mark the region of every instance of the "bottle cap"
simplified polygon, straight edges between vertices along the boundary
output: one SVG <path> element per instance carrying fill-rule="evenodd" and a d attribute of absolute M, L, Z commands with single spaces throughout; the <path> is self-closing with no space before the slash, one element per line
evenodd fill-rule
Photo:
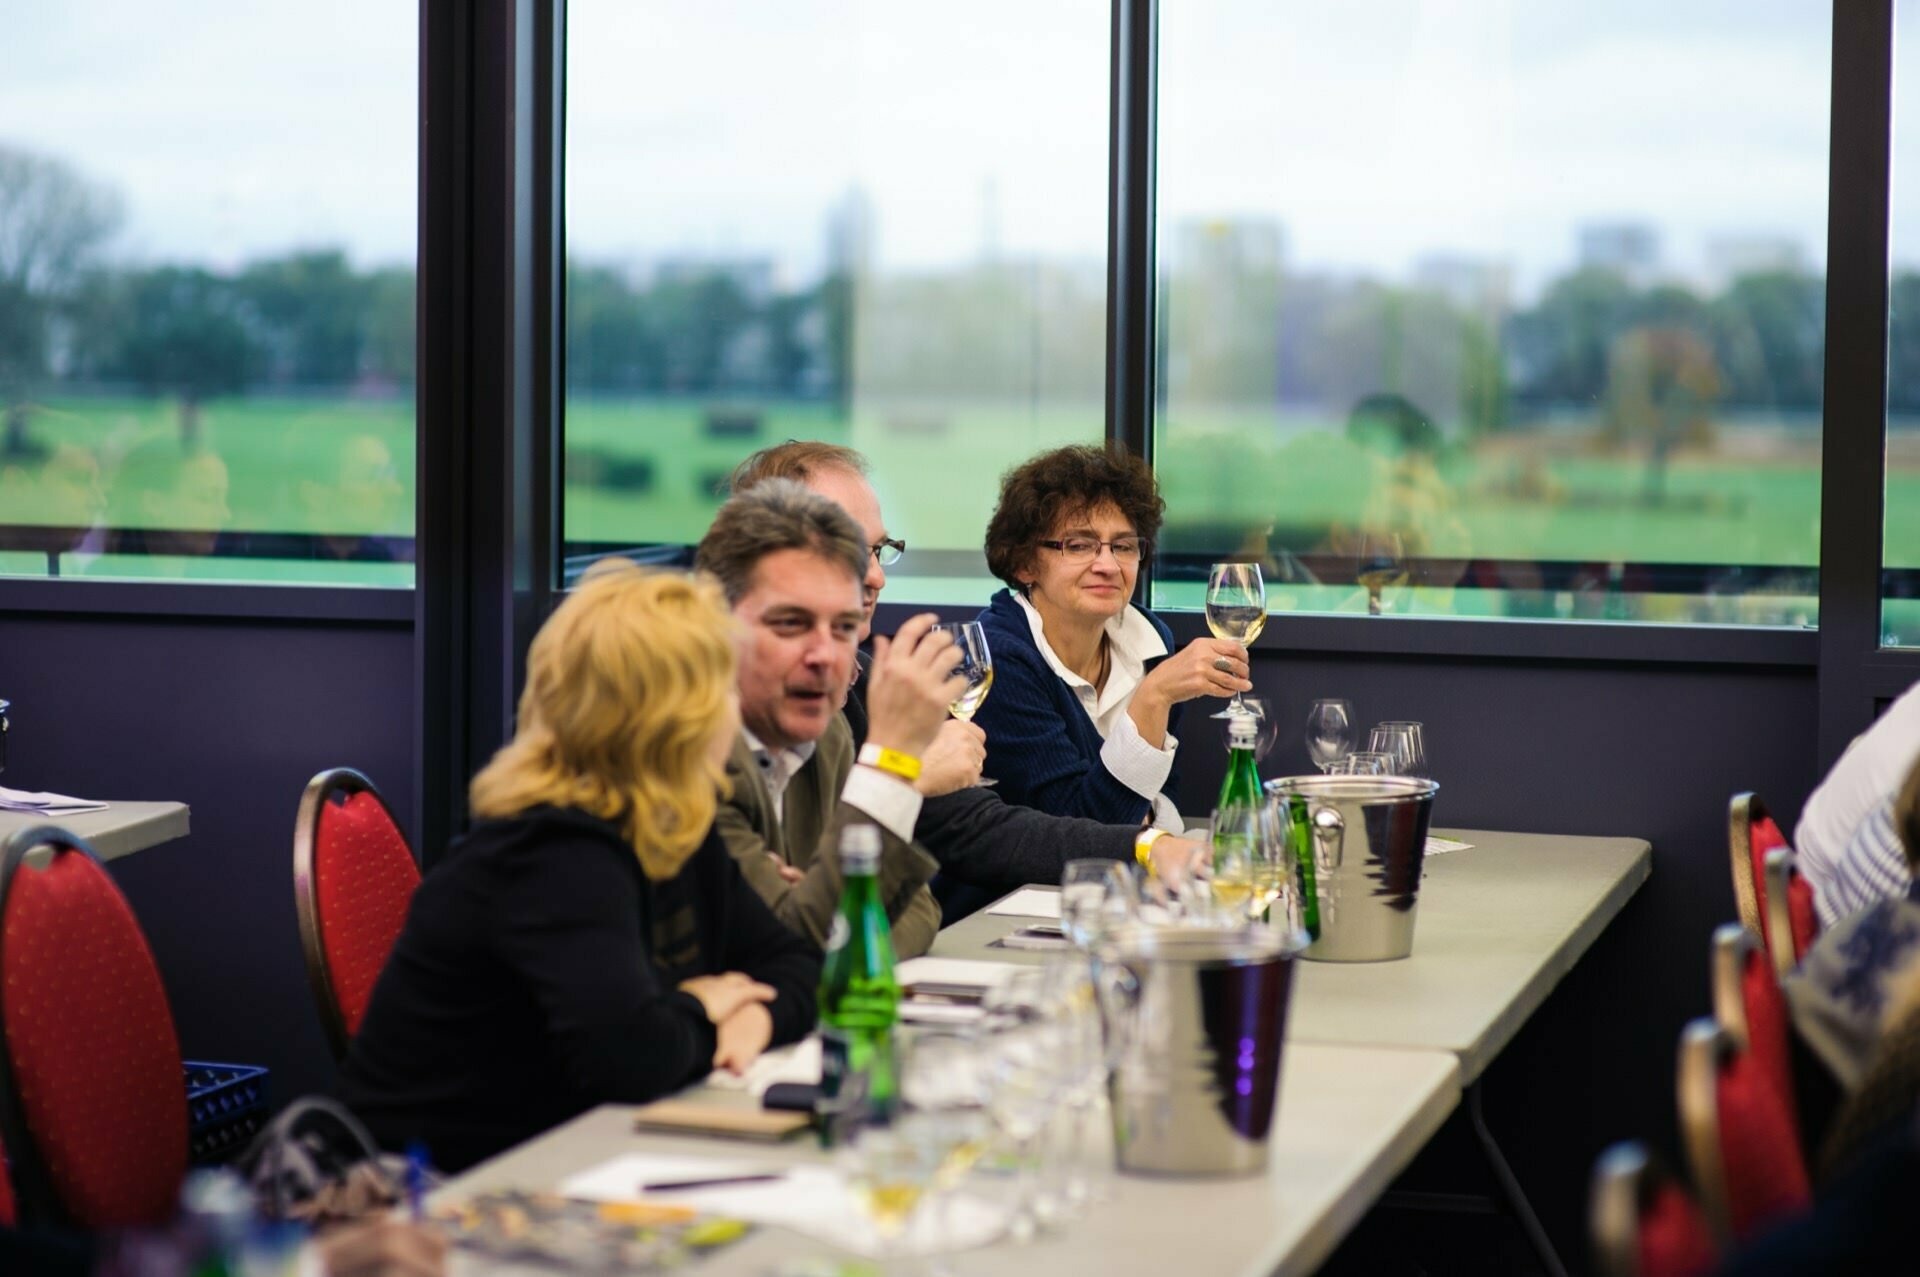
<path fill-rule="evenodd" d="M 1253 748 L 1257 745 L 1258 725 L 1258 718 L 1250 712 L 1240 712 L 1230 716 L 1227 721 L 1227 730 L 1230 748 Z"/>
<path fill-rule="evenodd" d="M 881 855 L 882 843 L 878 829 L 870 824 L 854 824 L 845 828 L 841 834 L 840 849 L 843 871 L 850 873 L 872 874 L 877 867 Z"/>

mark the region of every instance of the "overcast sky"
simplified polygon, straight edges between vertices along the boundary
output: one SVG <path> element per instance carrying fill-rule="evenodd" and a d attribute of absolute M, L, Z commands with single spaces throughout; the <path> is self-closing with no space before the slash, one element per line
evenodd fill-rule
<path fill-rule="evenodd" d="M 1815 267 L 1824 259 L 1829 20 L 1825 6 L 1798 0 L 1374 0 L 1182 0 L 1162 6 L 1159 216 L 1165 229 L 1195 218 L 1245 218 L 1283 225 L 1291 265 L 1403 278 L 1422 255 L 1446 253 L 1509 263 L 1525 290 L 1572 265 L 1576 227 L 1597 220 L 1652 224 L 1671 267 L 1697 274 L 1713 237 L 1764 237 L 1795 243 Z M 856 185 L 872 200 L 882 267 L 944 266 L 973 259 L 987 248 L 1098 263 L 1105 248 L 1108 5 L 1097 0 L 974 0 L 962 10 L 917 0 L 571 0 L 568 157 L 569 237 L 575 255 L 629 259 L 685 254 L 768 257 L 796 281 L 819 269 L 828 210 Z M 296 246 L 343 245 L 363 264 L 410 260 L 414 244 L 416 12 L 405 0 L 333 0 L 323 8 L 189 0 L 154 5 L 73 0 L 9 7 L 7 75 L 0 77 L 0 141 L 57 154 L 123 194 L 130 215 L 116 248 L 124 257 L 234 263 Z M 1895 257 L 1920 260 L 1920 193 L 1897 196 Z"/>

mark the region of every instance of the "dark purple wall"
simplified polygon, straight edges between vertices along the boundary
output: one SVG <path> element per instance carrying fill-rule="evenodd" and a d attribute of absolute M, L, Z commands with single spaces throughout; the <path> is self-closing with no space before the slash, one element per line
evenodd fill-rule
<path fill-rule="evenodd" d="M 352 765 L 368 773 L 410 826 L 413 783 L 413 652 L 411 626 L 0 613 L 0 694 L 14 702 L 6 784 L 111 799 L 185 801 L 191 808 L 191 836 L 113 862 L 112 869 L 150 938 L 172 1002 L 184 1052 L 191 1058 L 269 1065 L 276 1102 L 332 1085 L 333 1068 L 305 977 L 292 905 L 291 836 L 297 800 L 307 779 L 326 766 Z"/>

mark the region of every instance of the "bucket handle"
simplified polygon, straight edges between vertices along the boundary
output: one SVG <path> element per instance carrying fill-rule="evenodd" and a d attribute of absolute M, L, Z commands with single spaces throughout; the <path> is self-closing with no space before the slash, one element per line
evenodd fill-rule
<path fill-rule="evenodd" d="M 1326 874 L 1338 869 L 1343 860 L 1344 821 L 1338 810 L 1332 807 L 1317 807 L 1311 815 L 1315 865 L 1317 874 Z"/>

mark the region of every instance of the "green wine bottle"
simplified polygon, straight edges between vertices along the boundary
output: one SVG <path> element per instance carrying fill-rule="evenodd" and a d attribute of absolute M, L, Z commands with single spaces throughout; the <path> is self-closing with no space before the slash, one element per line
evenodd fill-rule
<path fill-rule="evenodd" d="M 899 1090 L 893 1035 L 900 997 L 889 923 L 880 897 L 877 874 L 881 850 L 880 833 L 873 825 L 851 825 L 842 832 L 840 851 L 844 880 L 841 901 L 827 943 L 818 996 L 823 1063 L 819 1112 L 823 1142 L 835 1143 L 850 1125 L 890 1121 L 897 1107 Z"/>
<path fill-rule="evenodd" d="M 1215 808 L 1259 807 L 1265 799 L 1256 767 L 1255 756 L 1259 719 L 1249 711 L 1235 714 L 1226 720 L 1229 740 L 1229 759 L 1226 773 Z"/>

